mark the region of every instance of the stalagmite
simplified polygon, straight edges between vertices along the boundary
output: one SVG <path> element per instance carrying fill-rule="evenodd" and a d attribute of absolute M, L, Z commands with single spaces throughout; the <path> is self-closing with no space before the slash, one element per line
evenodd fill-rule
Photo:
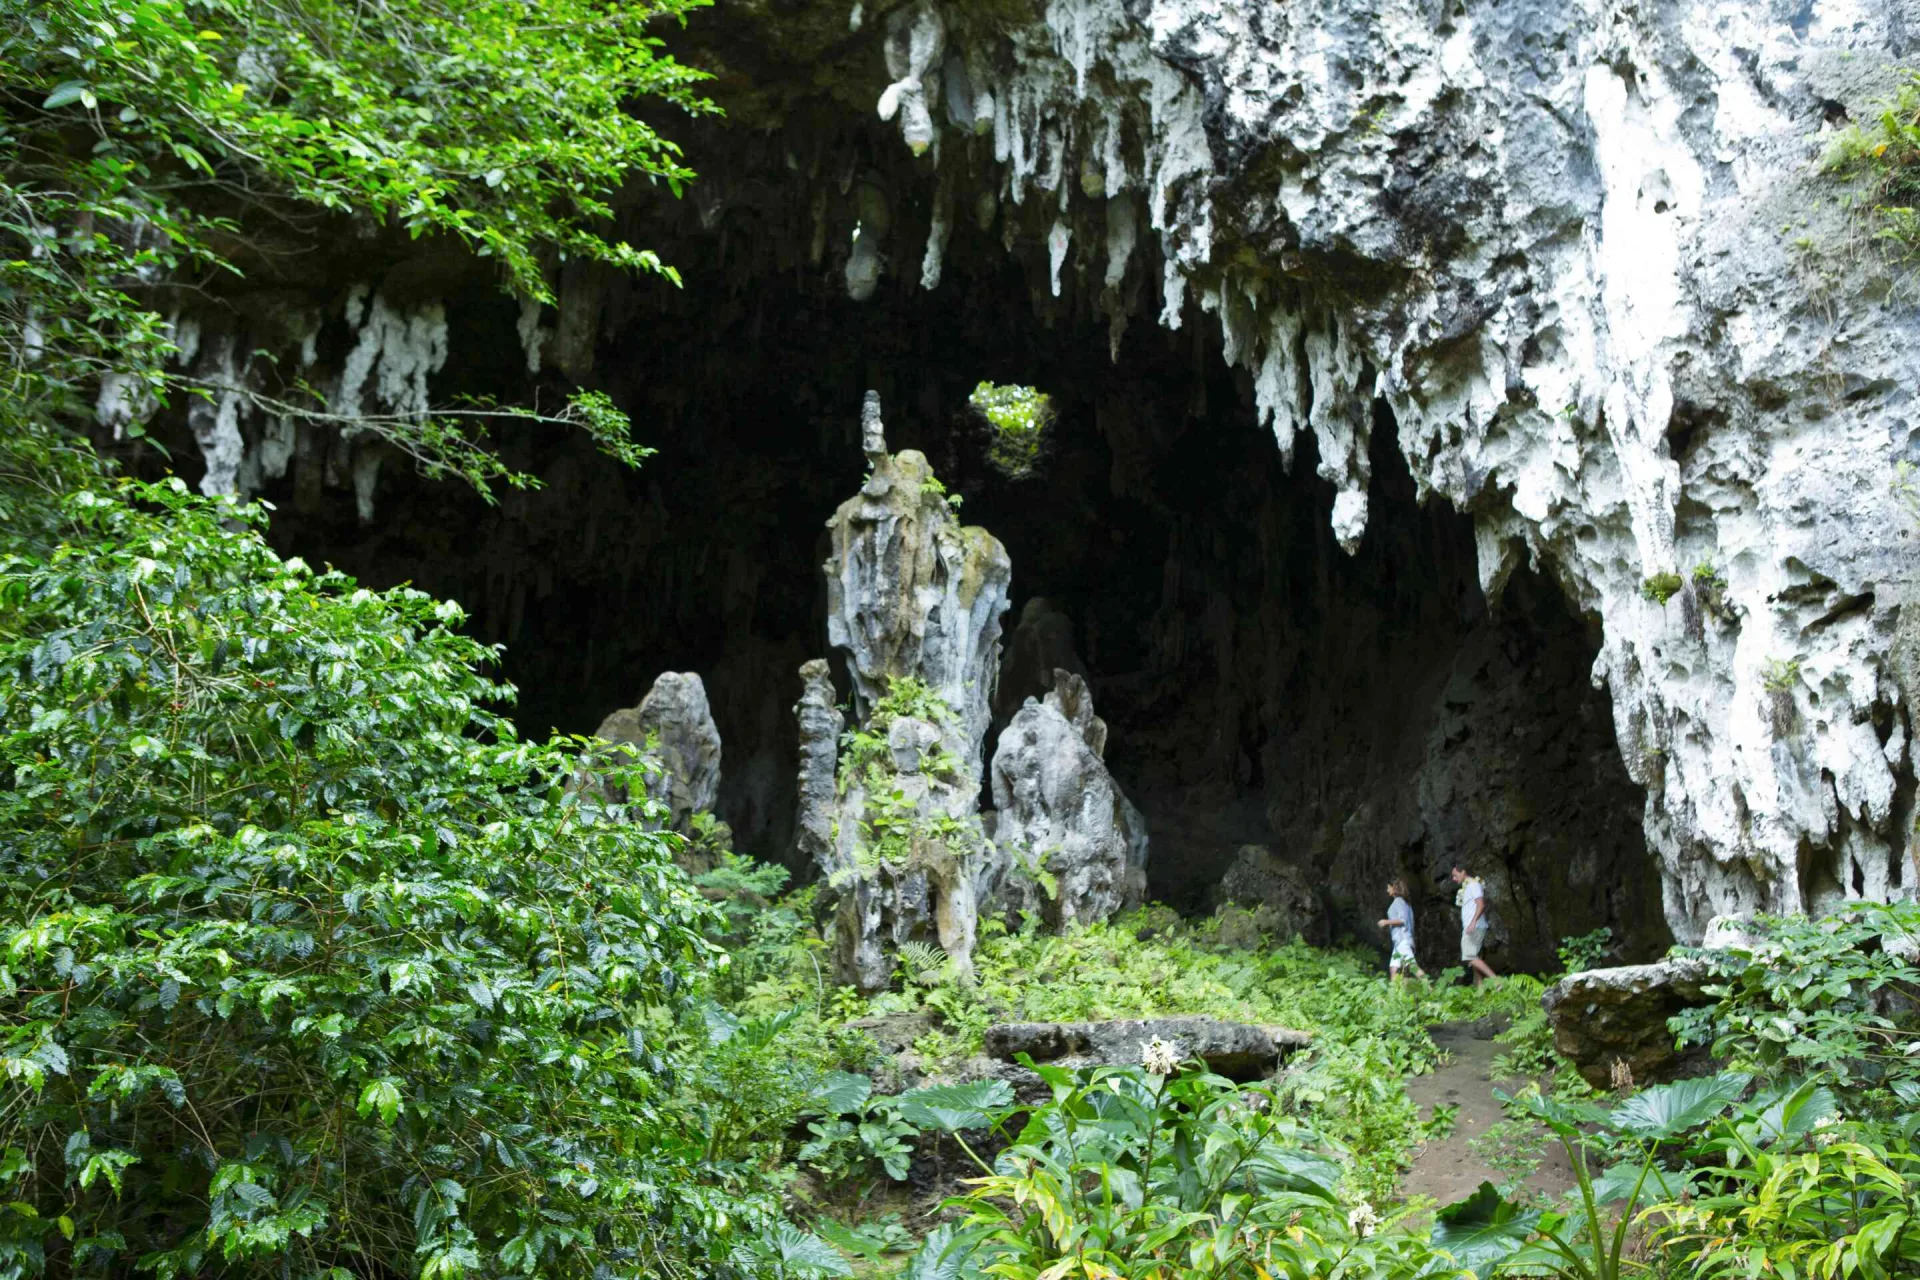
<path fill-rule="evenodd" d="M 1004 862 L 985 836 L 976 810 L 981 778 L 981 746 L 988 724 L 1010 573 L 1006 552 L 986 531 L 959 525 L 924 457 L 914 451 L 888 454 L 877 394 L 867 394 L 861 440 L 872 470 L 859 495 L 845 502 L 830 522 L 833 552 L 827 565 L 830 641 L 845 654 L 854 686 L 855 736 L 837 765 L 837 785 L 826 785 L 823 738 L 835 727 L 823 707 L 832 697 L 824 664 L 809 664 L 800 708 L 803 757 L 798 839 L 822 871 L 834 900 L 836 964 L 842 979 L 868 991 L 887 984 L 895 948 L 911 939 L 939 943 L 961 970 L 969 967 L 978 905 L 996 889 Z"/>
<path fill-rule="evenodd" d="M 711 812 L 717 798 L 720 779 L 722 744 L 701 678 L 695 673 L 662 672 L 637 707 L 619 709 L 604 718 L 594 736 L 609 743 L 630 745 L 658 780 L 649 782 L 650 795 L 667 809 L 666 825 L 683 833 L 690 830 L 693 814 Z"/>
<path fill-rule="evenodd" d="M 1107 728 L 1095 713 L 1083 678 L 1061 669 L 1044 701 L 1029 698 L 1000 736 L 992 768 L 992 789 L 996 813 L 995 842 L 1010 857 L 1012 874 L 1039 888 L 1028 899 L 1062 927 L 1105 919 L 1145 898 L 1148 842 L 1145 820 L 1113 782 L 1103 762 Z"/>

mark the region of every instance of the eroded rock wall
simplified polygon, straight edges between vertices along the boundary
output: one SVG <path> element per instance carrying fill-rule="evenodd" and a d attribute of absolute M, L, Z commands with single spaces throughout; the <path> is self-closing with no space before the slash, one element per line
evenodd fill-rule
<path fill-rule="evenodd" d="M 588 688 L 637 650 L 656 666 L 702 663 L 733 753 L 723 806 L 770 848 L 786 845 L 794 666 L 815 651 L 811 575 L 778 559 L 817 493 L 843 494 L 844 398 L 872 376 L 909 394 L 927 447 L 949 429 L 941 408 L 990 362 L 1077 377 L 1100 444 L 1062 462 L 1049 485 L 1087 495 L 1084 470 L 1107 466 L 1105 505 L 1053 506 L 1050 595 L 1101 560 L 1093 519 L 1155 529 L 1159 595 L 1131 580 L 1102 630 L 1085 598 L 1072 602 L 1088 670 L 1115 725 L 1218 721 L 1189 777 L 1179 749 L 1117 744 L 1113 767 L 1152 820 L 1180 829 L 1206 796 L 1231 792 L 1215 845 L 1273 841 L 1368 883 L 1387 860 L 1436 856 L 1410 825 L 1361 822 L 1339 843 L 1362 777 L 1426 777 L 1421 822 L 1460 806 L 1462 769 L 1523 800 L 1499 831 L 1522 860 L 1553 856 L 1530 798 L 1607 736 L 1640 803 L 1675 935 L 1694 939 L 1715 912 L 1800 909 L 1912 888 L 1910 705 L 1920 649 L 1900 613 L 1910 593 L 1910 515 L 1895 491 L 1894 462 L 1914 456 L 1911 278 L 1889 270 L 1816 162 L 1832 130 L 1865 113 L 1912 54 L 1911 13 L 1893 0 L 1776 4 L 1374 0 L 1273 8 L 1190 0 L 1053 0 L 1037 7 L 879 3 L 861 7 L 736 5 L 696 32 L 736 126 L 693 139 L 704 181 L 680 213 L 622 199 L 634 242 L 666 243 L 693 283 L 684 301 L 564 271 L 558 309 L 475 302 L 442 263 L 394 257 L 376 280 L 358 262 L 243 303 L 190 354 L 215 382 L 259 347 L 374 406 L 406 413 L 443 359 L 467 383 L 536 370 L 599 378 L 642 415 L 642 435 L 678 445 L 671 477 L 612 478 L 587 455 L 527 447 L 555 498 L 510 496 L 474 547 L 461 520 L 388 504 L 319 541 L 468 600 L 492 637 L 553 654 L 554 687 Z M 1287 665 L 1338 662 L 1287 616 L 1312 566 L 1282 564 L 1262 531 L 1259 574 L 1297 593 L 1261 607 L 1195 581 L 1203 564 L 1250 581 L 1217 526 L 1168 506 L 1162 478 L 1213 460 L 1182 428 L 1217 421 L 1220 362 L 1280 456 L 1325 480 L 1325 527 L 1350 552 L 1396 520 L 1381 486 L 1383 448 L 1428 498 L 1472 519 L 1471 573 L 1497 611 L 1513 581 L 1545 582 L 1598 630 L 1598 657 L 1581 676 L 1604 686 L 1611 736 L 1582 725 L 1555 775 L 1502 762 L 1534 757 L 1479 747 L 1507 711 L 1449 710 L 1435 765 L 1385 762 L 1390 715 L 1342 685 L 1325 702 L 1345 766 L 1294 749 Z M 311 514 L 321 489 L 418 492 L 372 441 L 296 436 L 222 398 L 195 417 L 212 488 L 253 484 Z M 1223 508 L 1259 521 L 1257 484 L 1282 497 L 1283 482 L 1246 465 L 1216 476 Z M 1187 686 L 1175 717 L 1163 688 L 1208 649 L 1219 688 Z M 532 716 L 577 722 L 587 695 L 538 691 Z M 581 620 L 569 582 L 619 603 L 620 620 Z M 1490 709 L 1512 656 L 1461 675 Z M 1142 660 L 1122 662 L 1115 616 L 1154 631 Z M 1067 342 L 1123 354 L 1112 371 L 1090 371 L 1060 354 Z M 1339 733 L 1341 707 L 1375 715 L 1377 735 Z M 370 332 L 379 358 L 348 380 Z M 1573 800 L 1569 821 L 1613 809 Z M 1281 649 L 1261 673 L 1249 645 Z"/>
<path fill-rule="evenodd" d="M 1473 514 L 1482 587 L 1494 598 L 1517 565 L 1535 563 L 1603 626 L 1593 677 L 1607 686 L 1626 770 L 1649 793 L 1643 825 L 1664 869 L 1666 914 L 1677 937 L 1695 940 L 1713 914 L 1803 910 L 1910 891 L 1908 695 L 1892 658 L 1909 589 L 1912 516 L 1895 497 L 1893 465 L 1915 451 L 1909 401 L 1917 329 L 1902 295 L 1816 163 L 1831 127 L 1891 85 L 1893 64 L 1912 53 L 1909 10 L 1894 0 L 1820 0 L 1800 5 L 1425 2 L 1421 0 L 1254 7 L 1201 0 L 1053 0 L 1011 31 L 963 7 L 901 10 L 888 37 L 940 27 L 942 56 L 959 62 L 972 108 L 912 146 L 938 155 L 990 118 L 995 183 L 1004 198 L 1039 206 L 1051 279 L 1124 280 L 1127 252 L 1152 236 L 1163 268 L 1161 324 L 1180 326 L 1189 297 L 1220 318 L 1228 361 L 1247 370 L 1282 454 L 1310 432 L 1322 475 L 1337 486 L 1331 525 L 1352 549 L 1369 522 L 1369 404 L 1384 401 L 1418 488 Z M 1672 599 L 1645 587 L 1678 577 Z"/>

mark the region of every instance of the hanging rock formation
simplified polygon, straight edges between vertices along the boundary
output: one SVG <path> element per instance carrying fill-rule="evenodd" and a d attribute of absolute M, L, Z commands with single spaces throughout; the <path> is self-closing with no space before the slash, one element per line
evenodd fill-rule
<path fill-rule="evenodd" d="M 1873 121 L 1912 55 L 1910 12 L 1894 0 L 1818 0 L 1770 7 L 1691 0 L 1652 6 L 1374 0 L 1273 8 L 1168 0 L 1058 0 L 1013 21 L 954 4 L 930 9 L 971 110 L 935 116 L 933 190 L 980 161 L 964 144 L 982 107 L 991 117 L 995 183 L 1024 205 L 1029 278 L 1097 282 L 1118 333 L 1131 306 L 1129 258 L 1158 256 L 1161 323 L 1178 329 L 1198 306 L 1214 316 L 1283 457 L 1310 433 L 1341 544 L 1355 550 L 1370 524 L 1371 438 L 1381 409 L 1420 489 L 1473 514 L 1483 591 L 1496 600 L 1517 565 L 1540 566 L 1604 632 L 1592 678 L 1607 685 L 1626 770 L 1646 791 L 1644 823 L 1674 937 L 1695 943 L 1715 915 L 1819 910 L 1913 891 L 1911 705 L 1920 690 L 1911 533 L 1895 465 L 1920 458 L 1911 400 L 1917 327 L 1910 308 L 1884 305 L 1904 271 L 1869 248 L 1874 231 L 1820 158 L 1849 120 Z"/>
<path fill-rule="evenodd" d="M 857 731 L 828 787 L 824 740 L 839 728 L 824 662 L 803 667 L 800 843 L 812 853 L 835 897 L 835 952 L 840 978 L 865 990 L 879 989 L 890 979 L 893 950 L 909 940 L 939 943 L 962 971 L 969 967 L 979 904 L 996 890 L 1005 862 L 985 836 L 977 811 L 983 741 L 988 725 L 1011 569 L 1005 549 L 984 530 L 959 525 L 924 455 L 887 453 L 878 397 L 869 392 L 863 415 L 863 445 L 872 470 L 859 495 L 844 503 L 829 522 L 833 553 L 826 565 L 830 640 L 847 655 Z"/>
<path fill-rule="evenodd" d="M 1877 253 L 1872 215 L 1820 161 L 1839 129 L 1874 118 L 1913 55 L 1911 6 L 1897 0 L 1811 0 L 1790 4 L 1374 0 L 1269 7 L 1182 0 L 1053 0 L 1042 6 L 919 3 L 874 6 L 863 30 L 818 6 L 736 5 L 712 23 L 721 65 L 769 69 L 724 78 L 743 108 L 704 137 L 699 221 L 743 272 L 810 274 L 868 307 L 895 305 L 925 284 L 928 308 L 953 306 L 963 255 L 1015 255 L 1046 325 L 1098 311 L 1117 345 L 1129 324 L 1213 332 L 1282 459 L 1312 466 L 1333 489 L 1328 524 L 1349 551 L 1382 529 L 1375 446 L 1398 453 L 1418 489 L 1472 518 L 1479 585 L 1496 602 L 1527 565 L 1600 629 L 1591 680 L 1604 687 L 1674 938 L 1696 943 L 1715 915 L 1812 910 L 1914 892 L 1912 703 L 1920 693 L 1920 630 L 1912 619 L 1914 518 L 1895 464 L 1920 461 L 1908 268 Z M 180 360 L 215 387 L 267 378 L 260 350 L 351 407 L 409 413 L 465 359 L 448 324 L 452 284 L 432 269 L 411 289 L 305 284 L 300 321 L 246 309 L 247 330 L 196 355 L 183 318 Z M 290 476 L 297 510 L 328 488 L 368 499 L 393 475 L 369 440 L 291 430 L 222 397 L 192 422 L 216 490 Z M 988 682 L 964 687 L 982 657 L 918 632 L 862 629 L 884 617 L 933 618 L 933 606 L 857 598 L 884 575 L 839 551 L 849 593 L 833 605 L 834 641 L 855 656 L 855 709 L 867 715 L 881 672 L 912 668 L 952 696 L 975 771 Z M 559 329 L 523 311 L 528 366 L 573 368 L 634 309 L 563 282 Z M 102 428 L 119 431 L 136 406 L 102 388 Z M 720 195 L 784 201 L 728 222 Z M 877 532 L 858 546 L 882 558 L 907 544 Z M 730 298 L 758 294 L 746 274 L 716 278 Z M 938 614 L 975 637 L 980 619 L 944 606 Z M 812 148 L 788 142 L 812 118 Z M 942 585 L 966 597 L 964 571 Z"/>
<path fill-rule="evenodd" d="M 662 672 L 637 707 L 620 709 L 605 717 L 594 736 L 611 743 L 631 745 L 642 759 L 658 770 L 658 781 L 652 783 L 652 796 L 669 810 L 668 826 L 684 834 L 691 829 L 692 814 L 711 811 L 719 788 L 722 744 L 701 678 L 695 673 Z"/>
<path fill-rule="evenodd" d="M 994 841 L 1009 860 L 1009 876 L 1039 888 L 1023 895 L 1059 926 L 1102 920 L 1143 900 L 1146 889 L 1147 831 L 1145 821 L 1113 781 L 1103 761 L 1107 725 L 1096 716 L 1083 678 L 1057 669 L 1053 689 L 1042 701 L 1029 698 L 1000 736 L 992 766 L 992 791 L 996 814 Z"/>

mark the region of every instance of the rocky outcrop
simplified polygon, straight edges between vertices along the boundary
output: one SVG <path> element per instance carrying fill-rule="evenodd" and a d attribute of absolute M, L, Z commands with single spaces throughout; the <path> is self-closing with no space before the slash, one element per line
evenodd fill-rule
<path fill-rule="evenodd" d="M 887 453 L 877 396 L 868 394 L 862 440 L 872 469 L 859 495 L 843 504 L 830 522 L 833 555 L 823 568 L 828 581 L 829 639 L 844 651 L 854 686 L 855 731 L 839 758 L 833 787 L 825 787 L 821 735 L 832 727 L 818 705 L 832 696 L 824 668 L 812 663 L 802 707 L 803 754 L 799 830 L 806 845 L 829 840 L 814 856 L 833 898 L 835 958 L 840 979 L 868 991 L 886 986 L 897 946 L 909 941 L 938 942 L 961 972 L 968 972 L 979 905 L 999 885 L 1005 861 L 985 835 L 977 812 L 982 741 L 987 729 L 1011 568 L 1005 549 L 984 530 L 961 526 L 924 457 L 916 452 Z"/>
<path fill-rule="evenodd" d="M 985 1053 L 991 1058 L 1011 1063 L 1023 1053 L 1037 1063 L 1071 1067 L 1106 1065 L 1140 1065 L 1147 1045 L 1157 1039 L 1173 1046 L 1180 1059 L 1200 1058 L 1216 1073 L 1241 1081 L 1268 1077 L 1291 1054 L 1311 1044 L 1310 1033 L 1278 1026 L 1258 1026 L 1202 1017 L 1171 1017 L 1157 1019 L 1070 1023 L 1009 1023 L 990 1026 L 985 1035 Z"/>
<path fill-rule="evenodd" d="M 1341 544 L 1356 549 L 1370 524 L 1373 434 L 1385 422 L 1421 490 L 1473 514 L 1482 589 L 1496 600 L 1517 564 L 1541 565 L 1604 631 L 1593 678 L 1607 686 L 1626 770 L 1646 791 L 1644 831 L 1662 865 L 1666 913 L 1675 937 L 1694 942 L 1714 914 L 1815 910 L 1911 888 L 1906 814 L 1915 788 L 1906 709 L 1915 696 L 1910 531 L 1893 467 L 1920 451 L 1907 408 L 1916 322 L 1881 305 L 1892 275 L 1818 157 L 1848 117 L 1871 119 L 1910 51 L 1907 8 L 1890 0 L 1740 7 L 1700 0 L 1626 10 L 1595 4 L 1471 3 L 1439 14 L 1423 0 L 1270 8 L 1171 0 L 1058 0 L 1024 23 L 960 6 L 921 5 L 907 24 L 954 68 L 930 143 L 946 185 L 980 162 L 964 140 L 988 120 L 998 185 L 1024 205 L 1035 275 L 1097 292 L 1118 337 L 1140 293 L 1151 292 L 1169 329 L 1211 312 L 1283 456 L 1310 434 Z M 1136 255 L 1159 259 L 1158 289 L 1136 290 Z M 930 145 L 919 117 L 900 117 L 916 152 Z"/>
<path fill-rule="evenodd" d="M 1262 930 L 1283 938 L 1297 936 L 1312 944 L 1323 945 L 1327 939 L 1325 912 L 1304 871 L 1263 845 L 1242 845 L 1220 882 L 1217 895 L 1223 906 L 1228 904 L 1253 911 Z"/>
<path fill-rule="evenodd" d="M 992 764 L 992 790 L 995 812 L 994 842 L 1010 861 L 1009 875 L 1040 889 L 1026 896 L 1060 927 L 1105 919 L 1144 900 L 1148 843 L 1145 821 L 1111 778 L 1102 760 L 1106 744 L 1106 724 L 1093 713 L 1092 699 L 1081 676 L 1057 669 L 1052 690 L 1043 701 L 1030 698 L 1001 733 Z"/>
<path fill-rule="evenodd" d="M 799 767 L 797 780 L 798 818 L 794 835 L 798 854 L 805 863 L 829 870 L 830 875 L 840 869 L 832 866 L 836 804 L 836 768 L 844 717 L 838 708 L 827 660 L 814 658 L 799 668 L 804 691 L 794 710 L 800 733 Z"/>
<path fill-rule="evenodd" d="M 1543 1004 L 1553 1028 L 1555 1048 L 1576 1066 L 1585 1080 L 1597 1088 L 1616 1088 L 1623 1070 L 1637 1084 L 1656 1083 L 1705 1070 L 1707 1057 L 1703 1049 L 1678 1050 L 1667 1020 L 1686 1008 L 1713 1002 L 1704 989 L 1720 972 L 1711 959 L 1675 958 L 1649 964 L 1590 970 L 1565 977 L 1544 994 Z"/>
<path fill-rule="evenodd" d="M 711 812 L 719 789 L 722 743 L 710 710 L 704 684 L 696 673 L 664 672 L 656 680 L 638 706 L 614 711 L 603 720 L 594 736 L 610 743 L 631 746 L 648 774 L 650 797 L 667 807 L 667 825 L 684 833 L 690 829 L 692 814 Z"/>
<path fill-rule="evenodd" d="M 871 469 L 859 494 L 842 505 L 828 524 L 833 550 L 826 564 L 829 642 L 845 652 L 852 681 L 856 716 L 864 722 L 897 679 L 921 681 L 954 715 L 941 728 L 943 739 L 977 780 L 981 773 L 981 746 L 987 730 L 1000 657 L 1001 616 L 1007 611 L 1011 566 L 1005 548 L 985 530 L 960 524 L 925 456 L 915 450 L 887 454 L 877 396 L 869 392 L 862 434 Z"/>
<path fill-rule="evenodd" d="M 617 759 L 621 767 L 637 763 L 649 797 L 665 809 L 658 821 L 685 836 L 693 830 L 693 815 L 711 814 L 715 796 L 720 795 L 720 732 L 707 705 L 707 686 L 692 672 L 662 672 L 637 706 L 624 706 L 606 718 L 592 734 L 603 742 L 633 750 Z M 628 800 L 623 787 L 602 782 L 617 800 Z"/>

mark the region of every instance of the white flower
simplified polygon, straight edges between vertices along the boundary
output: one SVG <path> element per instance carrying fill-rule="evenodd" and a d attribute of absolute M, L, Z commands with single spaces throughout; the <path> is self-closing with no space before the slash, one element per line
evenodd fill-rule
<path fill-rule="evenodd" d="M 1177 1071 L 1184 1055 L 1180 1046 L 1176 1043 L 1166 1041 L 1156 1036 L 1145 1045 L 1142 1055 L 1142 1062 L 1148 1072 L 1155 1075 L 1164 1076 L 1172 1074 Z"/>
<path fill-rule="evenodd" d="M 1372 1234 L 1380 1225 L 1380 1220 L 1370 1203 L 1363 1201 L 1353 1208 L 1348 1214 L 1347 1223 L 1350 1233 L 1359 1238 L 1364 1238 Z"/>

